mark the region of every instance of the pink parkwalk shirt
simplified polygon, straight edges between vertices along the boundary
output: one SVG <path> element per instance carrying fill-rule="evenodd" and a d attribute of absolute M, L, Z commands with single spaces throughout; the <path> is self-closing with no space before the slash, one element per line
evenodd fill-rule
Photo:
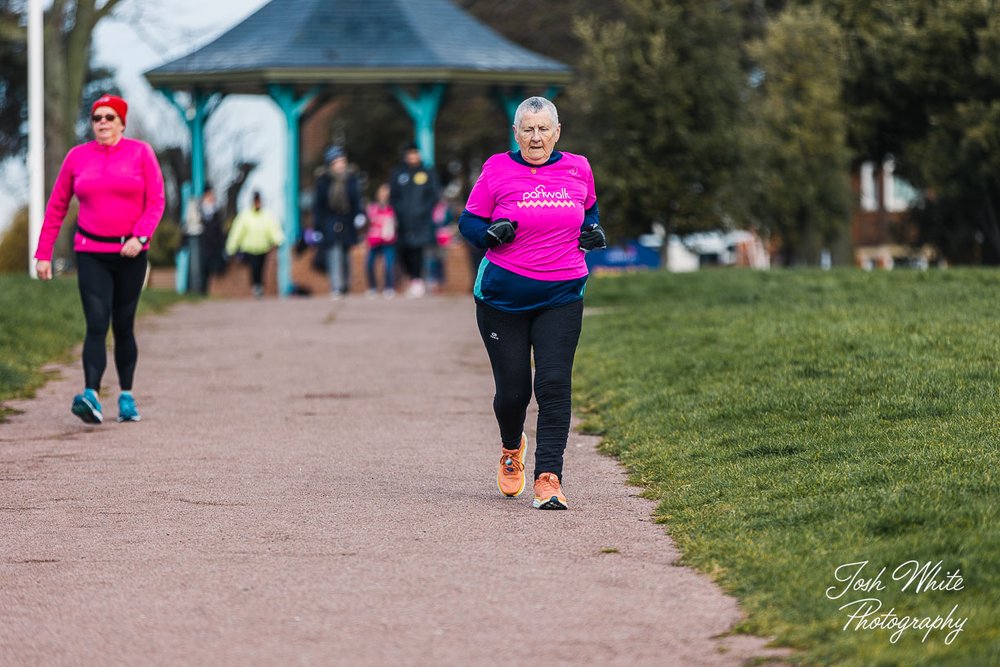
<path fill-rule="evenodd" d="M 557 281 L 578 279 L 588 275 L 584 252 L 580 251 L 578 242 L 585 213 L 596 201 L 594 178 L 586 157 L 561 151 L 562 158 L 551 164 L 539 167 L 518 163 L 506 153 L 493 155 L 484 163 L 482 171 L 469 196 L 466 208 L 472 214 L 491 220 L 506 218 L 518 222 L 515 241 L 487 251 L 485 256 L 490 262 L 519 275 L 538 280 Z"/>
<path fill-rule="evenodd" d="M 94 141 L 79 145 L 70 150 L 61 167 L 47 205 L 35 259 L 50 261 L 55 243 L 72 199 L 75 195 L 79 203 L 78 226 L 93 234 L 104 236 L 130 236 L 151 238 L 164 212 L 165 204 L 163 175 L 152 148 L 144 142 L 123 137 L 113 146 L 106 146 Z M 121 249 L 121 243 L 106 243 L 87 238 L 77 232 L 74 237 L 74 251 L 117 254 Z"/>

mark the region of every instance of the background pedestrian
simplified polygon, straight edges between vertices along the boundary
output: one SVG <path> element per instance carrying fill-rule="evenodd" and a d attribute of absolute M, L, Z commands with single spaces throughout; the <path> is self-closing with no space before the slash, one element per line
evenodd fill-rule
<path fill-rule="evenodd" d="M 251 207 L 241 212 L 234 220 L 226 242 L 226 253 L 231 256 L 240 253 L 250 268 L 252 292 L 255 298 L 262 298 L 264 290 L 263 285 L 263 275 L 266 259 L 272 249 L 283 244 L 285 240 L 281 227 L 274 215 L 263 206 L 260 192 L 253 192 Z"/>

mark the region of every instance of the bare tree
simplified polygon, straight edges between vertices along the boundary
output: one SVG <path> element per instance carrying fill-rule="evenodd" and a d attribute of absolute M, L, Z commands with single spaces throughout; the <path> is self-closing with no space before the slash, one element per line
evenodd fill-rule
<path fill-rule="evenodd" d="M 98 22 L 109 15 L 123 0 L 53 0 L 44 17 L 43 33 L 45 117 L 45 191 L 50 191 L 68 149 L 77 142 L 81 106 L 88 81 L 107 78 L 111 73 L 106 70 L 92 70 L 90 57 L 93 32 Z M 4 122 L 10 127 L 2 151 L 9 155 L 20 153 L 24 148 L 24 138 L 20 131 L 20 121 L 25 116 L 26 94 L 26 47 L 27 33 L 25 22 L 27 3 L 23 0 L 0 0 L 0 84 Z M 67 254 L 67 234 L 63 234 L 57 246 L 57 252 L 61 257 Z"/>
<path fill-rule="evenodd" d="M 65 154 L 77 141 L 77 122 L 90 63 L 90 54 L 93 32 L 98 22 L 109 15 L 122 0 L 54 0 L 45 14 L 44 39 L 46 119 L 46 157 L 45 161 L 47 190 L 51 187 Z"/>
<path fill-rule="evenodd" d="M 255 162 L 242 161 L 236 165 L 236 173 L 233 178 L 226 186 L 224 191 L 225 205 L 225 219 L 229 220 L 236 216 L 238 198 L 242 189 L 252 172 L 259 165 Z"/>

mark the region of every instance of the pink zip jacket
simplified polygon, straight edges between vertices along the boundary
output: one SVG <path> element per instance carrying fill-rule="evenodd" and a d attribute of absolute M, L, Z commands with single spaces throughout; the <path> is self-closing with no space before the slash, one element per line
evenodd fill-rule
<path fill-rule="evenodd" d="M 163 176 L 152 148 L 144 142 L 123 137 L 113 146 L 105 146 L 93 141 L 75 147 L 69 151 L 62 165 L 47 205 L 35 260 L 51 261 L 55 243 L 68 209 L 71 198 L 75 195 L 80 204 L 78 226 L 98 236 L 152 237 L 164 211 L 165 203 Z M 119 253 L 122 243 L 108 243 L 87 238 L 77 232 L 74 237 L 75 251 L 103 253 Z"/>

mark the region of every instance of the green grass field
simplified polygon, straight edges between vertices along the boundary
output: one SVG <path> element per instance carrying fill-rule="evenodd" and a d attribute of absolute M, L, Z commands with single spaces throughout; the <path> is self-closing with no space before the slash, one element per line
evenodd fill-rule
<path fill-rule="evenodd" d="M 603 449 L 619 458 L 658 504 L 657 515 L 684 552 L 683 561 L 705 572 L 738 597 L 750 618 L 737 630 L 777 637 L 778 643 L 799 649 L 793 661 L 826 665 L 1000 665 L 1000 342 L 1000 271 L 867 272 L 845 271 L 707 271 L 684 275 L 649 273 L 593 279 L 587 294 L 588 313 L 576 365 L 576 404 L 588 430 L 604 435 Z M 896 621 L 946 618 L 954 608 L 948 629 L 906 629 L 892 641 L 894 629 L 866 629 L 857 625 L 895 611 Z M 949 590 L 922 590 L 892 577 L 913 568 L 907 562 L 943 564 L 937 580 Z M 835 597 L 849 582 L 836 579 L 838 566 L 867 561 L 860 575 L 873 580 L 869 591 L 854 589 Z M 877 598 L 883 607 L 862 619 L 849 616 L 868 612 L 865 598 Z M 839 570 L 845 580 L 861 564 Z M 962 630 L 945 642 L 962 617 Z"/>
<path fill-rule="evenodd" d="M 30 396 L 47 378 L 41 369 L 46 363 L 54 361 L 69 362 L 73 348 L 82 342 L 85 331 L 85 325 L 75 278 L 71 276 L 45 282 L 30 279 L 24 275 L 0 274 L 0 403 L 13 398 Z M 160 290 L 146 290 L 140 302 L 140 313 L 160 310 L 182 298 L 172 292 Z M 5 415 L 0 407 L 0 422 Z"/>

